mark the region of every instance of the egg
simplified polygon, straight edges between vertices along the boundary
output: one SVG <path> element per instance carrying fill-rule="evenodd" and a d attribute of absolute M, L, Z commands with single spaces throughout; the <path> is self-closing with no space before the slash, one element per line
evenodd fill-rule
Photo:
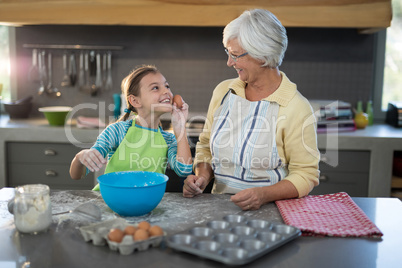
<path fill-rule="evenodd" d="M 114 228 L 110 230 L 108 236 L 109 240 L 115 242 L 120 243 L 122 240 L 124 236 L 124 232 L 122 230 L 117 228 Z"/>
<path fill-rule="evenodd" d="M 148 231 L 142 229 L 138 229 L 133 236 L 134 241 L 138 241 L 145 240 L 149 238 L 149 234 Z"/>
<path fill-rule="evenodd" d="M 124 230 L 124 234 L 127 235 L 134 235 L 134 234 L 137 229 L 136 227 L 132 226 L 128 225 L 130 226 L 126 226 L 126 228 Z"/>
<path fill-rule="evenodd" d="M 163 230 L 160 226 L 156 225 L 155 225 L 151 227 L 150 226 L 149 233 L 151 237 L 154 236 L 159 236 L 163 235 Z"/>
<path fill-rule="evenodd" d="M 148 231 L 151 226 L 147 221 L 143 221 L 139 223 L 138 224 L 138 228 L 143 230 Z"/>
<path fill-rule="evenodd" d="M 180 109 L 182 108 L 183 104 L 183 100 L 181 96 L 179 95 L 175 95 L 173 98 L 173 103 L 176 103 L 177 108 Z"/>

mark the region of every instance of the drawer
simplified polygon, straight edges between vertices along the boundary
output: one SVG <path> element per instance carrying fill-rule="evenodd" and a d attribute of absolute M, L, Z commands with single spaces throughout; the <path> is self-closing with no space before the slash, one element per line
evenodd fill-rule
<path fill-rule="evenodd" d="M 39 183 L 48 185 L 52 189 L 76 189 L 89 190 L 93 188 L 94 184 L 94 180 L 90 173 L 88 176 L 80 180 L 74 180 L 70 178 L 69 171 L 69 165 L 55 164 L 23 164 L 25 165 L 17 164 L 9 164 L 8 167 L 8 177 L 7 186 L 12 187 L 18 186 L 18 185 Z"/>
<path fill-rule="evenodd" d="M 322 172 L 330 171 L 331 172 L 335 171 L 346 172 L 369 172 L 370 162 L 370 151 L 355 151 L 339 150 L 341 151 L 333 150 L 327 150 L 324 155 L 322 155 L 319 167 Z"/>
<path fill-rule="evenodd" d="M 7 154 L 7 161 L 11 163 L 61 163 L 70 165 L 71 162 L 74 157 L 81 149 L 71 144 L 63 143 L 42 143 L 20 142 L 7 142 L 6 146 Z"/>
<path fill-rule="evenodd" d="M 310 194 L 314 195 L 327 194 L 339 192 L 344 192 L 348 193 L 352 197 L 368 197 L 368 187 L 369 173 L 352 173 L 330 172 L 322 172 L 320 176 L 320 184 L 316 187 L 313 190 Z"/>

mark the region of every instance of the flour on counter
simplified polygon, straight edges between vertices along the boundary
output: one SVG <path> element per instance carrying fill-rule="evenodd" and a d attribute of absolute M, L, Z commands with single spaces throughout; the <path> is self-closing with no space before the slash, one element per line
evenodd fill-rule
<path fill-rule="evenodd" d="M 252 216 L 258 218 L 279 222 L 283 221 L 277 210 L 268 216 L 266 210 L 252 211 L 243 211 L 232 202 L 230 200 L 230 195 L 216 195 L 212 201 L 209 195 L 200 195 L 193 198 L 185 198 L 179 193 L 166 193 L 158 206 L 152 211 L 146 215 L 134 217 L 122 217 L 111 210 L 104 202 L 99 192 L 91 192 L 89 198 L 87 191 L 84 196 L 80 195 L 80 191 L 64 191 L 62 192 L 54 192 L 51 197 L 52 203 L 57 204 L 57 211 L 52 211 L 55 213 L 72 210 L 81 204 L 87 202 L 95 203 L 102 210 L 102 221 L 118 218 L 122 218 L 132 225 L 143 221 L 147 221 L 153 225 L 158 225 L 169 233 L 183 231 L 192 226 L 198 225 L 202 225 L 210 221 L 224 216 L 230 214 L 238 214 Z M 69 226 L 82 226 L 86 224 L 80 216 L 71 213 L 66 215 L 53 216 L 53 221 L 58 224 L 58 228 Z M 268 204 L 267 206 L 274 206 L 274 204 Z M 205 214 L 200 214 L 201 210 Z"/>

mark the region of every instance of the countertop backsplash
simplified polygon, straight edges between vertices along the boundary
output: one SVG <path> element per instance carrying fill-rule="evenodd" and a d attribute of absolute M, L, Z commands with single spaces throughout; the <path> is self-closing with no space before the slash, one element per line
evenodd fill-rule
<path fill-rule="evenodd" d="M 206 113 L 214 87 L 223 80 L 237 77 L 235 70 L 226 66 L 227 57 L 222 44 L 222 27 L 156 27 L 134 26 L 48 26 L 26 26 L 16 28 L 17 78 L 17 99 L 30 95 L 35 96 L 31 117 L 40 116 L 37 107 L 59 105 L 79 106 L 77 115 L 92 116 L 113 116 L 113 94 L 121 92 L 120 85 L 122 80 L 135 67 L 142 64 L 152 64 L 157 66 L 168 81 L 174 94 L 180 94 L 189 105 L 192 112 Z M 352 29 L 328 29 L 288 28 L 289 45 L 283 64 L 280 68 L 297 85 L 300 92 L 309 99 L 337 99 L 347 101 L 354 105 L 358 100 L 366 101 L 372 98 L 373 75 L 375 40 L 374 35 L 363 35 Z M 61 97 L 57 98 L 37 94 L 39 83 L 28 81 L 28 74 L 32 61 L 32 49 L 24 48 L 23 44 L 47 44 L 123 46 L 122 50 L 112 51 L 112 65 L 113 91 L 101 91 L 96 97 L 81 91 L 77 87 L 61 87 L 60 83 L 64 73 L 62 67 L 62 56 L 65 51 L 60 49 L 52 50 L 53 58 L 53 83 L 61 92 Z M 74 51 L 78 68 L 79 51 Z"/>

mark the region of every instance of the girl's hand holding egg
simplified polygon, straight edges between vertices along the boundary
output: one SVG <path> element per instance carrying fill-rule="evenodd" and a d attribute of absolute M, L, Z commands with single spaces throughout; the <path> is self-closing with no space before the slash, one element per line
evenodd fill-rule
<path fill-rule="evenodd" d="M 183 101 L 182 97 L 179 95 L 175 95 L 173 98 L 173 103 L 177 105 L 175 106 L 179 109 L 181 109 L 183 105 L 184 102 Z"/>
<path fill-rule="evenodd" d="M 189 108 L 188 104 L 184 102 L 184 101 L 180 95 L 175 95 L 173 99 L 172 120 L 172 124 L 173 130 L 176 136 L 177 137 L 183 134 L 185 129 L 185 125 L 187 120 L 188 114 L 188 108 Z"/>

